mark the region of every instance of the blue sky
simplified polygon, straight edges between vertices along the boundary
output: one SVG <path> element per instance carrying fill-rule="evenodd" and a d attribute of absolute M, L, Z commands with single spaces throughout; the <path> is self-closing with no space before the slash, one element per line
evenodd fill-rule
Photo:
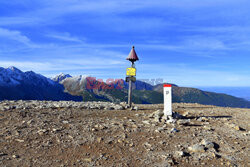
<path fill-rule="evenodd" d="M 0 67 L 16 66 L 24 71 L 31 70 L 47 76 L 53 76 L 61 72 L 76 75 L 90 75 L 100 78 L 125 78 L 125 69 L 131 65 L 125 60 L 133 44 L 141 61 L 136 62 L 137 72 L 137 78 L 146 79 L 163 78 L 165 81 L 183 86 L 250 86 L 250 0 L 159 0 L 155 1 L 149 0 L 140 1 L 124 0 L 52 0 L 15 0 L 7 1 L 1 0 L 0 5 Z"/>

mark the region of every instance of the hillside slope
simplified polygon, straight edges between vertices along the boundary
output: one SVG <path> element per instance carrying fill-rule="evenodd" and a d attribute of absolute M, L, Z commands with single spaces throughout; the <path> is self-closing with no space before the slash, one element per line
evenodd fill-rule
<path fill-rule="evenodd" d="M 160 167 L 173 166 L 180 167 L 235 166 L 249 166 L 249 151 L 250 145 L 249 141 L 250 127 L 248 126 L 250 117 L 250 109 L 248 109 L 208 106 L 196 104 L 178 103 L 173 103 L 173 111 L 185 116 L 185 118 L 174 118 L 165 121 L 161 116 L 163 113 L 163 104 L 145 105 L 138 105 L 138 110 L 131 111 L 117 106 L 109 102 L 89 102 L 85 103 L 68 101 L 52 102 L 54 101 L 2 101 L 0 105 L 0 128 L 0 166 L 99 166 L 103 167 L 120 166 L 147 167 L 156 166 Z"/>
<path fill-rule="evenodd" d="M 246 99 L 239 98 L 229 95 L 220 93 L 216 93 L 204 91 L 194 88 L 183 87 L 179 87 L 175 85 L 173 85 L 173 102 L 177 102 L 194 103 L 204 104 L 209 105 L 226 106 L 231 107 L 235 107 L 250 108 L 250 101 L 244 100 Z M 157 85 L 152 89 L 160 93 L 163 91 L 163 87 L 161 83 L 160 85 Z"/>
<path fill-rule="evenodd" d="M 120 80 L 119 79 L 120 83 L 114 83 L 112 89 L 108 89 L 112 86 L 102 82 L 102 83 L 98 81 L 92 82 L 87 77 L 83 79 L 67 78 L 60 83 L 63 84 L 67 92 L 73 95 L 83 96 L 84 101 L 109 101 L 118 103 L 123 101 L 127 101 L 127 97 L 128 85 L 124 80 Z M 193 88 L 179 87 L 172 83 L 173 89 L 173 102 L 199 103 L 202 104 L 222 106 L 250 108 L 250 102 L 243 99 L 224 94 L 202 91 L 198 89 Z M 149 84 L 141 81 L 137 81 L 132 84 L 133 90 L 132 99 L 134 103 L 143 104 L 156 104 L 163 103 L 163 85 L 159 84 L 155 86 Z M 87 89 L 86 85 L 91 85 L 93 86 Z M 117 89 L 118 85 L 121 86 Z"/>

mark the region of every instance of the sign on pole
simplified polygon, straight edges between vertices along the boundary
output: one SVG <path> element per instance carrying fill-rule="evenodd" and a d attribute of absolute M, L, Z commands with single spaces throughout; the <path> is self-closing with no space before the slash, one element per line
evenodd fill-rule
<path fill-rule="evenodd" d="M 170 84 L 165 84 L 163 85 L 164 101 L 164 116 L 172 116 L 172 85 Z"/>
<path fill-rule="evenodd" d="M 136 76 L 136 68 L 130 67 L 131 68 L 127 68 L 126 73 L 127 76 Z"/>

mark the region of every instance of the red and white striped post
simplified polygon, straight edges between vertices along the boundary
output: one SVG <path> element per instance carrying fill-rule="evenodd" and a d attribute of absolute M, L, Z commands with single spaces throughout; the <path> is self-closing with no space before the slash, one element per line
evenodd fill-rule
<path fill-rule="evenodd" d="M 163 86 L 164 102 L 164 115 L 165 117 L 170 116 L 172 116 L 172 85 L 170 84 L 164 84 Z"/>

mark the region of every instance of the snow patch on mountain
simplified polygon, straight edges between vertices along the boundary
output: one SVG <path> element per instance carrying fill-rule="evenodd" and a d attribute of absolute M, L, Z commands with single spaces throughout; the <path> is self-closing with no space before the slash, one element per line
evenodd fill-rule
<path fill-rule="evenodd" d="M 51 78 L 53 81 L 58 82 L 60 83 L 61 81 L 67 78 L 71 78 L 72 76 L 68 74 L 60 73 L 61 74 L 57 75 L 56 76 Z"/>
<path fill-rule="evenodd" d="M 60 83 L 64 85 L 65 91 L 65 92 L 70 93 L 73 95 L 78 95 L 78 94 L 83 92 L 85 89 L 87 82 L 87 77 L 88 77 L 90 76 L 85 76 L 81 75 L 79 76 L 75 76 L 67 78 L 66 78 L 60 82 Z"/>
<path fill-rule="evenodd" d="M 22 83 L 27 83 L 32 85 L 36 84 L 53 85 L 56 83 L 50 79 L 43 76 L 39 74 L 34 73 L 33 71 L 23 72 L 17 68 L 12 66 L 11 67 L 5 68 L 0 67 L 0 85 L 3 86 L 16 86 L 21 84 Z"/>

